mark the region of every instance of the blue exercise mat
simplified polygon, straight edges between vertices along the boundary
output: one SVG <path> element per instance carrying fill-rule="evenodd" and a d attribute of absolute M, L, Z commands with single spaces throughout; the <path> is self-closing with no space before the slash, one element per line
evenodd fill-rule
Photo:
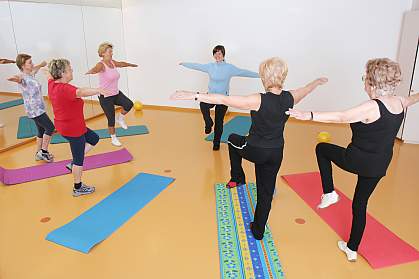
<path fill-rule="evenodd" d="M 228 140 L 229 135 L 233 133 L 238 134 L 244 136 L 248 135 L 251 124 L 251 117 L 247 116 L 237 116 L 233 118 L 228 122 L 224 124 L 223 133 L 221 138 L 221 142 L 226 143 Z M 205 140 L 208 141 L 213 141 L 214 137 L 214 133 L 212 133 L 206 137 Z"/>
<path fill-rule="evenodd" d="M 46 240 L 47 240 L 84 253 L 88 253 L 94 246 L 104 240 L 121 226 L 152 200 L 171 183 L 173 182 L 173 178 L 143 173 L 139 174 L 119 189 L 91 208 L 69 223 L 53 231 L 47 235 Z"/>
<path fill-rule="evenodd" d="M 23 116 L 19 118 L 19 121 L 17 135 L 17 139 L 31 138 L 32 137 L 37 136 L 38 132 L 36 125 L 33 119 L 31 119 L 26 116 Z"/>
<path fill-rule="evenodd" d="M 150 133 L 147 127 L 142 125 L 138 125 L 136 126 L 128 126 L 128 129 L 119 128 L 121 127 L 116 128 L 116 135 L 119 137 L 138 135 L 146 134 Z M 51 144 L 56 144 L 69 142 L 64 137 L 59 134 L 54 134 L 51 140 Z M 111 137 L 108 131 L 108 129 L 100 129 L 98 130 L 94 130 L 95 133 L 97 133 L 100 139 L 109 138 Z"/>
<path fill-rule="evenodd" d="M 15 106 L 22 105 L 23 103 L 23 99 L 19 99 L 15 100 L 9 101 L 1 103 L 0 104 L 0 110 L 8 108 Z"/>

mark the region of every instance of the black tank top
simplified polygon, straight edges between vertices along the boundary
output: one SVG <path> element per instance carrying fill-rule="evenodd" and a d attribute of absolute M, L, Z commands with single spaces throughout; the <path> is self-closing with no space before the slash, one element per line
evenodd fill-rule
<path fill-rule="evenodd" d="M 282 148 L 284 145 L 283 133 L 285 124 L 289 117 L 285 112 L 294 105 L 294 99 L 290 92 L 286 91 L 282 91 L 279 95 L 268 92 L 264 94 L 261 94 L 261 102 L 259 110 L 250 112 L 252 121 L 251 127 L 247 139 L 247 143 L 252 146 L 266 148 Z"/>
<path fill-rule="evenodd" d="M 404 117 L 404 111 L 398 114 L 394 114 L 388 111 L 384 104 L 379 99 L 374 99 L 379 106 L 380 118 L 372 123 L 367 124 L 360 122 L 352 123 L 350 124 L 352 132 L 352 141 L 348 146 L 346 152 L 346 158 L 349 165 L 353 168 L 354 172 L 362 176 L 371 177 L 378 177 L 385 176 L 388 167 L 392 159 L 394 142 Z"/>

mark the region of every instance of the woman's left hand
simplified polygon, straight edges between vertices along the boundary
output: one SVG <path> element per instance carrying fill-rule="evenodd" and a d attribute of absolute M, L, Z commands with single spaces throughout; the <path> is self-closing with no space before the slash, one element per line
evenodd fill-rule
<path fill-rule="evenodd" d="M 311 112 L 300 111 L 292 108 L 289 109 L 289 110 L 285 112 L 285 113 L 291 117 L 301 120 L 312 120 L 311 117 Z"/>
<path fill-rule="evenodd" d="M 192 100 L 194 99 L 196 94 L 195 92 L 181 91 L 177 90 L 174 94 L 171 95 L 170 99 L 175 100 Z"/>

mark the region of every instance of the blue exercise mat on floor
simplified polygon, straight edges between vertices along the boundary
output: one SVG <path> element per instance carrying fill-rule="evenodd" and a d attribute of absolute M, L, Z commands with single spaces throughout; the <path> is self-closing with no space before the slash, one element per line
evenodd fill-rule
<path fill-rule="evenodd" d="M 128 129 L 116 128 L 116 135 L 119 137 L 130 136 L 135 135 L 148 134 L 149 132 L 148 128 L 147 127 L 142 125 L 137 125 L 139 126 L 128 126 Z M 52 138 L 51 143 L 52 144 L 64 143 L 68 142 L 64 137 L 58 134 L 54 134 Z M 110 138 L 110 134 L 108 133 L 108 129 L 102 129 L 98 130 L 94 130 L 95 133 L 97 133 L 100 139 L 109 138 Z"/>
<path fill-rule="evenodd" d="M 228 122 L 224 124 L 223 133 L 221 138 L 221 142 L 226 143 L 228 139 L 229 135 L 233 133 L 245 136 L 249 133 L 249 131 L 251 124 L 251 118 L 248 116 L 237 116 L 233 118 Z M 213 141 L 214 137 L 214 133 L 212 133 L 206 137 L 205 140 L 208 141 Z"/>
<path fill-rule="evenodd" d="M 26 116 L 23 116 L 19 118 L 19 122 L 18 126 L 17 137 L 19 139 L 30 138 L 36 136 L 38 133 L 37 128 L 34 121 Z"/>
<path fill-rule="evenodd" d="M 87 253 L 97 244 L 104 240 L 120 227 L 158 195 L 162 191 L 174 180 L 173 178 L 143 173 L 140 173 L 126 184 L 97 204 L 69 223 L 53 231 L 47 235 L 46 239 L 57 244 L 85 253 Z"/>
<path fill-rule="evenodd" d="M 15 100 L 9 101 L 1 103 L 0 104 L 0 110 L 8 108 L 15 106 L 22 105 L 23 103 L 23 99 L 19 99 Z"/>

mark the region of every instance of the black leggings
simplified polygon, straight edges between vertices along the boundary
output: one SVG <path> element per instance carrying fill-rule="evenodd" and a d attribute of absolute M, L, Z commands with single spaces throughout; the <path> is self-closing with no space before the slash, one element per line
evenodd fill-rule
<path fill-rule="evenodd" d="M 229 152 L 231 168 L 231 181 L 239 183 L 246 183 L 245 174 L 242 167 L 242 158 L 254 163 L 255 167 L 257 194 L 257 203 L 254 216 L 254 220 L 252 228 L 252 232 L 255 238 L 259 240 L 263 238 L 263 236 L 271 207 L 272 199 L 275 187 L 277 174 L 281 165 L 283 156 L 283 147 L 279 148 L 262 148 L 248 145 L 246 141 L 246 137 L 235 134 L 231 134 L 228 139 Z"/>
<path fill-rule="evenodd" d="M 133 102 L 126 96 L 125 96 L 120 90 L 118 94 L 113 96 L 105 97 L 103 95 L 99 95 L 99 101 L 102 108 L 107 118 L 108 122 L 108 127 L 114 127 L 115 125 L 115 105 L 122 106 L 123 108 L 126 112 L 130 111 L 133 106 Z"/>
<path fill-rule="evenodd" d="M 43 138 L 44 134 L 51 136 L 53 133 L 55 129 L 54 125 L 46 113 L 44 113 L 34 118 L 32 118 L 34 121 L 36 125 L 38 132 L 37 138 Z"/>
<path fill-rule="evenodd" d="M 348 246 L 352 251 L 357 251 L 366 225 L 366 216 L 367 206 L 369 198 L 373 192 L 381 177 L 367 177 L 358 175 L 358 179 L 352 203 L 352 213 L 353 217 L 352 222 L 352 226 Z M 331 161 L 339 167 L 345 170 L 353 173 L 354 172 L 345 160 L 345 148 L 336 145 L 325 143 L 319 143 L 316 147 L 317 160 L 321 176 L 323 191 L 325 194 L 333 191 L 334 187 L 332 175 L 332 168 Z"/>
<path fill-rule="evenodd" d="M 69 141 L 73 159 L 72 163 L 77 166 L 83 166 L 85 154 L 85 147 L 86 143 L 88 143 L 93 146 L 97 144 L 99 140 L 99 136 L 93 131 L 88 128 L 87 127 L 87 132 L 81 136 L 79 137 L 73 137 L 63 136 Z"/>
<path fill-rule="evenodd" d="M 219 145 L 223 131 L 223 121 L 228 107 L 224 105 L 217 105 L 200 102 L 200 107 L 205 123 L 205 127 L 208 128 L 212 127 L 214 123 L 210 115 L 210 109 L 214 107 L 215 105 L 215 121 L 214 134 L 214 138 L 213 142 Z"/>

